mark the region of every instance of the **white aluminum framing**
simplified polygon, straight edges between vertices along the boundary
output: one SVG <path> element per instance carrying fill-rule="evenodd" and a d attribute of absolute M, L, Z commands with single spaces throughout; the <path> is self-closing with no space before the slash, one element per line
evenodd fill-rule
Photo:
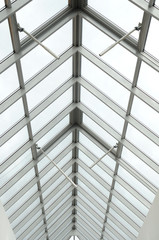
<path fill-rule="evenodd" d="M 28 183 L 19 188 L 17 193 L 5 202 L 4 206 L 7 213 L 15 206 L 32 187 L 37 186 L 38 191 L 31 194 L 28 198 L 18 209 L 12 210 L 12 214 L 8 215 L 10 222 L 15 225 L 13 229 L 16 235 L 22 229 L 26 229 L 16 238 L 20 240 L 27 239 L 28 234 L 32 233 L 29 239 L 54 240 L 69 239 L 76 234 L 80 240 L 114 240 L 113 235 L 116 239 L 123 240 L 127 239 L 118 231 L 118 227 L 130 239 L 137 239 L 124 223 L 117 221 L 111 213 L 110 209 L 114 210 L 123 221 L 127 222 L 135 231 L 139 232 L 140 225 L 111 200 L 114 195 L 123 205 L 143 223 L 146 215 L 125 197 L 114 188 L 117 182 L 149 211 L 152 203 L 118 174 L 119 166 L 125 170 L 155 196 L 158 190 L 151 182 L 134 169 L 121 157 L 124 146 L 159 175 L 159 165 L 125 138 L 127 131 L 128 124 L 130 124 L 159 147 L 159 140 L 158 135 L 145 126 L 131 115 L 131 110 L 135 95 L 159 114 L 159 103 L 140 89 L 136 87 L 142 61 L 146 63 L 153 69 L 159 72 L 159 62 L 144 51 L 151 18 L 159 19 L 159 10 L 154 7 L 154 1 L 147 2 L 143 0 L 139 2 L 135 0 L 128 0 L 144 11 L 141 31 L 138 42 L 130 37 L 119 44 L 137 57 L 137 62 L 132 83 L 90 51 L 82 46 L 82 40 L 83 18 L 114 40 L 126 34 L 126 33 L 87 5 L 87 1 L 71 0 L 66 8 L 33 31 L 32 34 L 41 41 L 46 39 L 72 19 L 73 32 L 72 46 L 60 55 L 60 59 L 51 62 L 25 83 L 23 79 L 23 71 L 21 65 L 21 58 L 34 49 L 38 44 L 27 37 L 20 42 L 18 32 L 16 18 L 16 12 L 30 2 L 30 0 L 15 1 L 12 6 L 10 0 L 5 1 L 6 7 L 0 13 L 0 23 L 7 19 L 12 33 L 11 38 L 14 52 L 1 62 L 0 71 L 2 73 L 15 63 L 16 65 L 20 88 L 2 102 L 1 109 L 2 116 L 5 111 L 18 100 L 22 98 L 25 116 L 4 133 L 1 137 L 1 146 L 5 146 L 8 140 L 23 128 L 27 127 L 29 139 L 16 151 L 1 163 L 0 172 L 1 174 L 30 148 L 33 159 L 3 184 L 0 190 L 0 196 L 4 197 L 9 189 L 14 187 L 17 182 L 33 168 L 35 175 Z M 70 151 L 72 157 L 63 165 L 62 170 L 66 172 L 72 170 L 68 175 L 78 186 L 76 190 L 64 179 L 52 189 L 53 185 L 61 177 L 61 173 L 57 172 L 42 185 L 41 179 L 46 176 L 52 168 L 51 162 L 39 171 L 38 164 L 42 163 L 43 154 L 34 147 L 36 143 L 62 120 L 67 116 L 69 116 L 69 124 L 44 145 L 43 149 L 47 155 L 58 146 L 68 136 L 72 133 L 72 141 L 52 160 L 59 164 Z M 82 55 L 130 92 L 127 110 L 121 108 L 107 96 L 88 82 L 85 76 L 81 76 L 81 61 Z M 94 169 L 90 169 L 88 165 L 84 163 L 84 159 L 79 159 L 79 151 L 83 152 L 88 158 L 94 162 L 98 159 L 87 146 L 80 143 L 80 134 L 85 135 L 88 139 L 105 153 L 109 150 L 111 144 L 103 140 L 87 126 L 83 123 L 83 113 L 118 141 L 118 149 L 111 151 L 108 155 L 115 163 L 115 169 L 110 169 L 102 160 L 97 164 L 98 168 L 105 172 L 112 178 L 112 184 L 108 184 Z M 61 86 L 49 95 L 30 112 L 29 112 L 26 94 L 70 58 L 72 58 L 72 76 Z M 124 120 L 124 125 L 121 134 L 114 129 L 81 102 L 81 86 L 87 90 Z M 62 95 L 65 91 L 72 87 L 72 103 L 51 120 L 33 136 L 31 121 L 47 107 Z M 109 197 L 89 180 L 89 176 L 109 192 Z M 39 203 L 33 210 L 29 211 L 26 217 L 22 217 L 32 203 L 39 199 Z M 29 223 L 38 211 L 42 212 L 30 226 Z M 106 204 L 106 209 L 96 200 L 95 195 Z M 47 209 L 46 207 L 53 197 L 57 198 Z M 19 224 L 14 224 L 19 217 L 23 218 Z M 86 172 L 87 176 L 81 174 L 80 169 Z M 52 215 L 48 216 L 56 207 L 56 211 Z M 110 224 L 109 219 L 114 224 L 117 228 Z M 34 232 L 34 228 L 39 224 L 38 228 Z"/>

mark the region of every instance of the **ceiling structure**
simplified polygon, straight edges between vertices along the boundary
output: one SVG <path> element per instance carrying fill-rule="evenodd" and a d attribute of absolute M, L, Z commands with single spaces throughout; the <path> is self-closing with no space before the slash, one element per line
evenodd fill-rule
<path fill-rule="evenodd" d="M 41 1 L 19 0 L 15 1 L 1 0 L 0 5 L 1 59 L 0 94 L 2 118 L 1 126 L 0 199 L 5 209 L 17 240 L 27 239 L 32 240 L 74 240 L 135 240 L 150 208 L 159 187 L 159 140 L 158 136 L 159 124 L 159 97 L 158 93 L 159 81 L 159 66 L 158 37 L 156 33 L 159 17 L 158 1 L 118 0 L 114 1 L 80 0 Z M 141 31 L 137 31 L 107 53 L 103 57 L 99 57 L 100 52 L 137 26 L 139 22 L 142 24 Z M 34 41 L 22 32 L 18 32 L 17 22 L 59 56 L 61 59 L 55 59 Z M 43 149 L 48 156 L 53 161 L 77 184 L 77 189 L 73 186 L 36 146 L 36 144 Z M 102 159 L 92 168 L 89 167 L 98 159 Z M 112 149 L 106 156 L 107 151 L 117 144 L 117 148 Z"/>

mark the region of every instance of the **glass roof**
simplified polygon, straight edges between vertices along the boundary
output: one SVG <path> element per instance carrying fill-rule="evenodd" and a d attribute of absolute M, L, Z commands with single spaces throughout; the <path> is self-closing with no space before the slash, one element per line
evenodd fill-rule
<path fill-rule="evenodd" d="M 136 240 L 159 188 L 159 126 L 159 97 L 158 93 L 159 59 L 156 31 L 158 27 L 158 1 L 147 1 L 136 4 L 134 0 L 95 1 L 89 0 L 32 1 L 28 0 L 20 1 L 6 1 L 0 0 L 0 63 L 1 138 L 0 163 L 0 200 L 3 205 L 17 240 L 62 240 Z M 101 52 L 137 26 L 140 21 L 141 25 L 141 30 L 135 32 L 118 44 L 103 56 L 98 56 Z M 18 23 L 60 58 L 55 58 L 22 31 L 18 30 Z"/>

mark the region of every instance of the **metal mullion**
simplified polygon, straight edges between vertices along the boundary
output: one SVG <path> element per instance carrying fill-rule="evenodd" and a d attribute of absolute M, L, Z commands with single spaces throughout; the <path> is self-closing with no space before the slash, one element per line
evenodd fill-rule
<path fill-rule="evenodd" d="M 50 239 L 54 240 L 58 239 L 56 240 L 61 239 L 66 239 L 64 237 L 69 234 L 71 230 L 71 225 L 72 227 L 71 222 L 69 225 L 67 221 L 68 221 L 67 218 L 66 221 L 57 229 L 55 233 L 53 233 L 50 237 Z M 68 228 L 70 228 L 70 231 L 68 231 Z"/>
<path fill-rule="evenodd" d="M 140 228 L 134 221 L 130 218 L 120 209 L 111 201 L 110 205 L 110 209 L 111 208 L 117 213 L 128 223 L 137 231 L 139 232 Z"/>
<path fill-rule="evenodd" d="M 37 240 L 42 240 L 47 239 L 48 235 L 47 233 L 43 233 L 42 237 L 41 235 L 40 238 Z M 32 240 L 34 240 L 33 238 Z"/>
<path fill-rule="evenodd" d="M 59 216 L 60 212 L 61 212 L 66 209 L 66 208 L 71 202 L 69 198 L 65 203 L 63 203 L 61 207 L 56 210 L 48 219 L 47 221 L 49 226 L 49 223 L 50 225 L 55 218 L 56 220 L 56 217 L 58 217 L 57 219 L 56 221 L 60 220 L 58 219 L 62 217 L 61 216 L 59 217 L 57 216 Z M 54 223 L 51 225 L 54 225 L 55 221 Z M 71 207 L 70 205 L 69 210 Z"/>
<path fill-rule="evenodd" d="M 82 233 L 83 236 L 86 237 L 87 240 L 97 240 L 93 238 L 92 238 L 88 232 L 82 227 L 84 226 L 82 226 L 77 223 L 77 230 L 79 233 L 80 235 Z M 78 231 L 78 229 L 79 229 L 79 230 Z M 84 237 L 84 239 L 85 239 L 85 238 Z"/>
<path fill-rule="evenodd" d="M 90 240 L 96 240 L 97 238 L 96 237 L 91 235 L 91 232 L 88 231 L 81 222 L 78 221 L 77 224 L 77 229 L 78 229 L 80 225 L 82 232 L 85 232 L 85 234 L 88 238 Z"/>
<path fill-rule="evenodd" d="M 81 217 L 77 215 L 77 219 L 79 223 L 80 223 L 84 226 L 86 226 L 87 230 L 95 237 L 97 238 L 95 239 L 98 239 L 100 235 L 94 230 L 93 226 L 88 225 L 86 222 L 87 221 L 84 221 Z"/>
<path fill-rule="evenodd" d="M 50 222 L 51 226 L 50 225 L 48 229 L 50 233 L 50 228 L 54 228 L 56 232 L 57 227 L 59 227 L 66 219 L 68 220 L 69 219 L 71 223 L 72 217 L 72 212 L 71 214 L 72 211 L 70 210 L 74 210 L 73 209 L 72 205 L 70 208 L 65 211 L 61 217 L 56 220 L 52 225 Z M 52 234 L 54 232 L 53 230 Z M 61 219 L 62 217 L 63 219 Z M 63 220 L 64 218 L 65 220 Z M 52 217 L 53 219 L 53 216 Z"/>
<path fill-rule="evenodd" d="M 77 206 L 77 211 L 86 219 L 91 223 L 93 227 L 99 231 L 101 230 L 101 227 L 88 215 L 86 215 L 88 214 L 84 212 L 80 207 L 81 206 Z"/>
<path fill-rule="evenodd" d="M 119 165 L 121 166 L 129 173 L 140 182 L 148 189 L 153 193 L 156 194 L 157 190 L 157 187 L 156 187 L 151 183 L 143 176 L 141 175 L 126 162 L 122 159 L 120 159 L 122 158 L 118 159 Z"/>
<path fill-rule="evenodd" d="M 115 240 L 107 233 L 104 234 L 107 236 L 103 236 L 103 240 Z"/>
<path fill-rule="evenodd" d="M 122 224 L 118 221 L 109 213 L 108 216 L 109 219 L 117 226 L 127 235 L 128 235 L 128 236 L 131 240 L 135 240 L 136 238 L 136 236 L 132 233 Z"/>
<path fill-rule="evenodd" d="M 47 38 L 56 31 L 64 25 L 75 16 L 77 15 L 77 11 L 73 11 L 69 8 L 67 9 L 66 9 L 62 15 L 60 14 L 59 14 L 48 21 L 48 23 L 44 26 L 42 25 L 38 30 L 38 34 L 36 30 L 36 37 L 39 39 L 37 40 L 41 41 L 41 42 Z M 35 41 L 31 40 L 27 38 L 25 43 L 22 42 L 22 46 L 21 51 L 17 54 L 13 54 L 4 61 L 1 63 L 0 72 L 3 72 L 18 60 L 19 60 L 28 53 L 34 48 L 38 45 Z M 33 32 L 33 36 L 35 33 L 35 32 Z M 58 61 L 60 61 L 59 59 Z"/>
<path fill-rule="evenodd" d="M 86 237 L 86 235 L 81 231 L 79 232 L 78 229 L 76 230 L 76 234 L 79 239 L 79 240 L 90 240 L 91 239 Z M 80 237 L 78 237 L 80 235 Z M 68 240 L 70 240 L 69 238 Z M 83 235 L 81 236 L 81 235 Z"/>
<path fill-rule="evenodd" d="M 19 2 L 15 1 L 15 2 L 12 6 L 11 8 L 7 8 L 2 11 L 0 17 L 0 23 L 6 19 L 10 17 L 12 16 L 10 15 L 16 14 L 14 13 L 22 8 L 32 0 L 22 0 Z"/>
<path fill-rule="evenodd" d="M 45 67 L 44 69 L 40 70 L 40 71 L 36 76 L 32 77 L 30 81 L 25 84 L 25 89 L 19 89 L 5 100 L 6 101 L 2 102 L 1 109 L 2 113 L 4 111 L 15 102 L 20 98 L 34 87 L 60 66 L 74 54 L 78 51 L 77 50 L 75 47 L 71 47 L 64 53 L 63 53 L 58 61 L 53 61 L 46 66 Z"/>
<path fill-rule="evenodd" d="M 145 217 L 142 212 L 139 211 L 141 210 L 139 210 L 126 199 L 123 197 L 125 196 L 123 196 L 115 190 L 113 190 L 113 196 L 114 196 L 124 205 L 131 211 L 139 218 L 143 221 L 145 220 Z"/>
<path fill-rule="evenodd" d="M 2 191 L 1 195 L 2 194 L 6 192 L 8 189 L 9 188 L 13 186 L 16 182 L 37 164 L 41 160 L 40 157 L 35 161 L 33 162 L 34 161 L 29 162 L 25 167 L 9 180 L 9 182 L 7 182 L 1 189 L 1 193 Z M 74 145 L 71 145 L 69 146 L 60 153 L 55 159 L 56 159 L 57 163 L 62 160 L 65 155 L 66 155 L 72 150 L 73 146 Z M 42 176 L 44 176 L 50 169 L 51 163 L 49 164 L 44 168 L 46 170 L 42 171 L 41 172 Z M 46 173 L 43 172 L 46 171 Z"/>
<path fill-rule="evenodd" d="M 132 187 L 120 177 L 117 175 L 115 177 L 115 181 L 117 182 L 122 186 L 128 191 L 137 199 L 149 209 L 150 209 L 151 205 L 151 203 L 139 193 Z"/>
<path fill-rule="evenodd" d="M 58 171 L 54 176 L 54 177 L 49 179 L 42 187 L 42 192 L 45 192 L 48 188 L 49 187 L 54 183 L 52 182 L 55 182 L 58 178 L 62 176 L 60 172 Z M 71 161 L 65 165 L 62 169 L 63 171 L 67 171 L 72 165 L 71 166 Z M 72 173 L 68 175 L 71 176 L 69 175 L 74 176 L 73 174 L 72 174 Z"/>
<path fill-rule="evenodd" d="M 86 179 L 79 173 L 78 172 L 78 176 L 81 182 L 85 184 L 88 188 L 90 188 L 92 192 L 93 192 L 104 201 L 109 199 L 100 191 L 98 190 L 100 189 L 98 189 L 94 186 Z"/>
<path fill-rule="evenodd" d="M 99 183 L 105 188 L 106 188 L 109 192 L 111 187 L 107 182 L 106 184 L 105 180 L 102 179 L 97 173 L 90 169 L 90 168 L 80 161 L 80 159 L 78 159 L 78 163 L 81 168 L 83 169 L 91 176 Z"/>
<path fill-rule="evenodd" d="M 90 202 L 100 211 L 104 214 L 105 212 L 103 206 L 102 206 L 92 197 L 83 189 L 81 188 L 83 187 L 78 186 L 78 190 L 88 201 L 89 202 Z"/>
<path fill-rule="evenodd" d="M 70 187 L 63 193 L 62 193 L 60 197 L 54 201 L 54 203 L 49 206 L 46 210 L 46 214 L 48 214 L 55 208 L 53 207 L 57 207 L 64 198 L 66 198 L 67 194 L 66 196 L 66 192 L 68 194 L 71 192 L 69 191 L 73 189 L 70 189 Z M 70 202 L 72 199 L 72 197 L 69 197 L 67 201 L 69 200 Z M 60 207 L 58 209 L 62 207 L 60 205 Z M 47 204 L 47 203 L 48 202 L 44 203 Z M 53 196 L 55 196 L 54 194 Z"/>
<path fill-rule="evenodd" d="M 27 235 L 42 221 L 43 221 L 44 217 L 43 214 L 41 215 L 32 223 L 33 224 L 29 226 L 17 239 L 18 240 L 24 240 Z"/>
<path fill-rule="evenodd" d="M 116 139 L 116 140 L 120 142 L 127 148 L 143 161 L 155 171 L 158 173 L 159 172 L 158 167 L 159 166 L 142 152 L 138 149 L 132 144 L 128 141 L 129 140 L 123 139 L 121 140 L 120 134 L 118 133 L 112 128 L 108 125 L 101 119 L 90 110 L 88 108 L 81 104 L 79 104 L 78 107 L 82 111 L 87 115 L 101 127 Z M 86 128 L 83 124 L 82 128 L 86 129 Z"/>
<path fill-rule="evenodd" d="M 148 3 L 146 1 L 142 0 L 139 2 L 136 0 L 129 0 L 129 1 L 138 7 L 142 9 L 142 10 L 158 20 L 159 20 L 159 18 L 158 9 L 157 9 L 153 6 L 150 7 Z"/>
<path fill-rule="evenodd" d="M 5 209 L 7 210 L 14 204 L 32 187 L 36 184 L 37 184 L 37 180 L 38 181 L 36 177 L 35 177 L 28 183 L 26 184 L 28 185 L 26 185 L 15 195 L 5 204 L 4 205 Z"/>
<path fill-rule="evenodd" d="M 81 85 L 84 87 L 97 98 L 101 101 L 107 106 L 111 109 L 117 114 L 124 119 L 125 119 L 126 122 L 132 125 L 139 131 L 156 144 L 159 145 L 159 140 L 158 136 L 146 127 L 143 125 L 138 121 L 136 119 L 129 115 L 115 103 L 111 100 L 107 96 L 102 93 L 89 83 L 86 81 L 80 81 L 80 78 L 79 80 Z M 128 104 L 132 105 L 132 101 Z M 131 100 L 131 97 L 130 98 Z"/>
<path fill-rule="evenodd" d="M 119 235 L 121 234 L 117 232 L 112 226 L 107 223 L 106 228 L 114 234 L 112 235 L 114 235 L 118 238 L 116 239 L 123 240 L 124 240 L 123 236 Z M 106 232 L 102 233 L 105 234 L 105 233 Z"/>
<path fill-rule="evenodd" d="M 115 27 L 114 24 L 111 28 L 112 23 L 104 18 L 101 17 L 101 15 L 97 14 L 89 8 L 86 8 L 85 8 L 85 12 L 81 11 L 80 13 L 82 17 L 92 24 L 97 28 L 107 35 L 115 41 L 125 34 L 126 33 L 122 31 L 120 29 Z M 123 41 L 119 44 L 126 49 L 141 60 L 142 60 L 156 70 L 159 71 L 159 68 L 158 61 L 154 59 L 154 58 L 143 52 L 139 52 L 137 46 L 137 42 L 132 38 L 130 38 L 125 41 Z M 98 59 L 101 59 L 97 57 L 95 57 Z M 116 29 L 115 31 L 113 30 Z M 101 23 L 102 21 L 102 25 Z M 87 12 L 86 10 L 87 9 Z M 119 32 L 120 31 L 120 34 Z M 93 62 L 93 59 L 92 60 Z"/>
<path fill-rule="evenodd" d="M 41 210 L 44 204 L 41 203 L 37 205 L 29 214 L 30 215 L 27 215 L 23 220 L 22 219 L 20 223 L 17 224 L 19 225 L 16 225 L 13 229 L 14 232 L 18 232 L 23 226 L 24 228 L 24 225 L 28 222 L 29 222 L 30 219 L 40 210 Z"/>
<path fill-rule="evenodd" d="M 0 173 L 1 172 L 2 172 L 8 167 L 18 158 L 23 154 L 23 152 L 27 151 L 32 146 L 42 137 L 49 131 L 66 116 L 74 109 L 77 107 L 76 104 L 73 103 L 70 105 L 65 109 L 51 121 L 38 132 L 34 137 L 34 141 L 31 141 L 27 142 L 11 156 L 4 162 L 1 165 Z"/>
<path fill-rule="evenodd" d="M 47 232 L 46 234 L 45 229 L 46 227 L 44 223 L 43 225 L 38 228 L 38 229 L 35 231 L 36 232 L 31 235 L 29 240 L 35 240 L 36 237 L 40 235 L 41 235 L 41 232 L 42 234 L 42 236 L 40 236 L 41 238 L 44 234 L 44 233 L 42 233 L 42 231 L 45 232 L 45 237 L 46 235 L 47 237 Z"/>
<path fill-rule="evenodd" d="M 101 216 L 91 207 L 82 199 L 78 196 L 78 202 L 87 210 L 85 211 L 89 211 L 89 213 L 90 213 L 100 222 L 104 221 L 103 220 Z"/>
<path fill-rule="evenodd" d="M 78 143 L 78 146 L 81 151 L 88 156 L 91 160 L 95 162 L 96 160 L 97 162 L 98 158 L 84 146 L 82 144 Z M 101 169 L 107 173 L 110 177 L 113 177 L 113 171 L 102 162 L 99 162 L 98 165 Z"/>
<path fill-rule="evenodd" d="M 30 122 L 44 110 L 50 105 L 57 99 L 66 91 L 71 87 L 73 86 L 75 80 L 71 79 L 68 81 L 63 85 L 52 94 L 50 95 L 32 111 L 29 114 L 29 111 L 27 107 L 26 97 L 25 95 L 22 97 L 24 102 L 25 114 L 27 113 L 27 119 L 26 117 L 24 118 L 13 127 L 6 133 L 2 136 L 2 145 L 18 132 L 20 130 L 25 126 L 30 124 Z"/>

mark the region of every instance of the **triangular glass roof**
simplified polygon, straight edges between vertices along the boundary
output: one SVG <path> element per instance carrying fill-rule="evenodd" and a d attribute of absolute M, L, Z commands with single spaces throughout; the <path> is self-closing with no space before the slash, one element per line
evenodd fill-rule
<path fill-rule="evenodd" d="M 4 207 L 14 232 L 17 240 L 98 240 L 132 240 L 136 239 L 152 204 L 159 187 L 159 140 L 158 136 L 159 128 L 159 100 L 158 89 L 159 67 L 158 38 L 156 33 L 159 23 L 158 1 L 152 0 L 147 1 L 127 0 L 102 1 L 92 0 L 68 0 L 52 1 L 36 0 L 6 1 L 0 0 L 0 25 L 0 73 L 1 128 L 0 189 L 0 200 Z M 40 46 L 22 32 L 18 32 L 18 23 L 61 58 L 56 60 Z M 100 58 L 99 53 L 137 26 L 141 22 L 141 31 L 136 31 Z M 50 158 L 77 186 L 77 188 L 51 163 Z M 99 162 L 91 168 L 92 164 L 97 161 Z M 44 152 L 37 148 L 37 144 Z"/>

